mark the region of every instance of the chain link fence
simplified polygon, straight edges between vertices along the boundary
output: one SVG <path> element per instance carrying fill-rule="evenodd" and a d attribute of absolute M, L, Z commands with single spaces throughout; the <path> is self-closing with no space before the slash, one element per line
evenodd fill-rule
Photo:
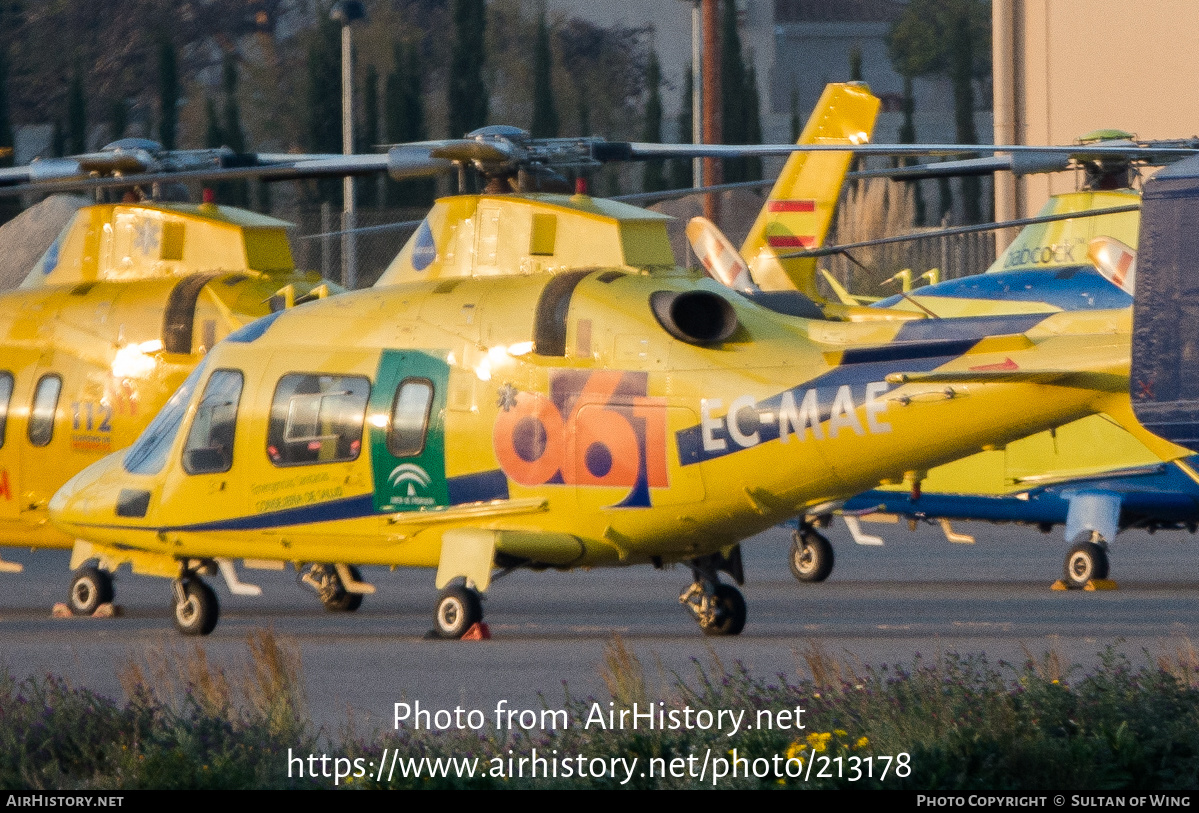
<path fill-rule="evenodd" d="M 937 234 L 938 227 L 916 229 L 911 185 L 874 179 L 847 184 L 826 242 L 829 246 L 895 235 L 927 232 L 930 238 L 888 245 L 862 248 L 820 259 L 818 264 L 856 296 L 888 296 L 902 289 L 899 281 L 886 281 L 907 268 L 913 288 L 936 279 L 950 279 L 981 273 L 995 260 L 995 235 L 989 232 L 946 236 Z M 272 215 L 297 224 L 291 233 L 293 254 L 299 269 L 319 271 L 325 278 L 339 282 L 348 279 L 343 270 L 344 233 L 342 212 L 337 205 L 298 203 L 274 207 Z M 356 288 L 369 287 L 379 278 L 414 232 L 427 211 L 425 207 L 380 208 L 363 206 L 356 213 L 357 227 L 352 236 L 356 251 Z M 726 192 L 722 225 L 738 246 L 764 199 L 760 194 L 741 192 L 734 197 Z M 677 218 L 668 226 L 679 264 L 692 259 L 686 251 L 683 230 L 689 217 L 700 212 L 698 195 L 695 199 L 657 207 Z M 824 292 L 833 299 L 831 289 Z"/>
<path fill-rule="evenodd" d="M 359 208 L 356 213 L 356 227 L 351 235 L 345 234 L 340 206 L 325 204 L 302 204 L 278 208 L 271 215 L 294 223 L 297 227 L 290 232 L 292 252 L 298 269 L 318 271 L 324 278 L 340 283 L 349 278 L 343 266 L 346 239 L 353 239 L 355 250 L 355 288 L 370 287 L 379 278 L 414 232 L 427 211 L 427 207 L 383 208 Z"/>

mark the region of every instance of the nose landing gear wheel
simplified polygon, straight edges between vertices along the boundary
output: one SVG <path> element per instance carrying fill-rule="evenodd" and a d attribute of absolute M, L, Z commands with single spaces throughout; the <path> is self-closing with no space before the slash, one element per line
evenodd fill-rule
<path fill-rule="evenodd" d="M 454 585 L 443 590 L 439 597 L 435 612 L 434 623 L 434 631 L 438 637 L 449 639 L 459 639 L 475 624 L 482 620 L 483 614 L 479 592 L 464 586 Z"/>
<path fill-rule="evenodd" d="M 1073 546 L 1066 557 L 1064 571 L 1064 579 L 1068 587 L 1075 589 L 1082 589 L 1090 580 L 1107 578 L 1109 571 L 1109 564 L 1107 554 L 1101 546 L 1093 542 L 1080 542 Z"/>
<path fill-rule="evenodd" d="M 198 578 L 189 578 L 177 581 L 173 585 L 175 594 L 174 619 L 177 628 L 183 635 L 207 635 L 215 629 L 219 615 L 219 606 L 216 595 L 208 585 Z"/>
<path fill-rule="evenodd" d="M 795 579 L 802 582 L 822 582 L 831 574 L 834 564 L 834 555 L 832 546 L 825 537 L 811 529 L 807 529 L 793 533 L 789 559 L 790 569 Z"/>
<path fill-rule="evenodd" d="M 83 616 L 92 615 L 101 604 L 111 602 L 115 596 L 111 574 L 99 568 L 90 566 L 78 569 L 71 583 L 68 598 L 68 606 L 72 614 Z"/>

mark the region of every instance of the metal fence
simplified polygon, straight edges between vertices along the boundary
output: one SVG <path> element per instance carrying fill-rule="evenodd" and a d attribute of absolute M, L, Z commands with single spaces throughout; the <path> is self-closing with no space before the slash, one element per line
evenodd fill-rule
<path fill-rule="evenodd" d="M 296 224 L 291 233 L 292 250 L 298 268 L 319 271 L 324 278 L 340 282 L 347 278 L 343 268 L 343 227 L 340 206 L 323 205 L 298 205 L 277 209 L 272 215 Z M 371 286 L 386 269 L 415 230 L 420 220 L 427 212 L 427 208 L 362 208 L 356 212 L 357 226 L 352 238 L 356 245 L 356 287 L 362 288 Z"/>
<path fill-rule="evenodd" d="M 991 265 L 996 256 L 994 233 L 988 232 L 947 236 L 938 234 L 940 227 L 920 228 L 913 226 L 915 219 L 913 195 L 910 185 L 875 179 L 849 186 L 841 199 L 835 224 L 826 241 L 826 245 L 844 244 L 897 235 L 928 233 L 929 237 L 900 243 L 862 248 L 820 259 L 818 266 L 827 270 L 853 294 L 865 296 L 888 296 L 901 290 L 900 280 L 888 281 L 906 269 L 913 287 L 932 281 L 956 278 L 982 273 Z M 951 225 L 948 217 L 942 225 Z"/>
<path fill-rule="evenodd" d="M 995 259 L 995 237 L 991 232 L 928 238 L 885 246 L 857 249 L 848 254 L 821 258 L 818 264 L 856 296 L 887 296 L 900 290 L 898 282 L 883 284 L 898 272 L 908 268 L 914 288 L 930 278 L 953 279 L 983 272 Z M 828 246 L 900 234 L 939 231 L 935 228 L 916 229 L 911 187 L 879 179 L 848 185 L 839 205 L 836 220 L 826 240 Z M 272 215 L 297 224 L 291 234 L 293 252 L 298 268 L 319 271 L 326 279 L 344 281 L 342 215 L 338 205 L 293 203 L 275 206 Z M 412 234 L 428 208 L 410 207 L 406 208 L 360 208 L 357 213 L 356 248 L 356 287 L 370 287 L 383 273 Z M 670 212 L 682 216 L 672 224 L 677 251 L 686 244 L 681 234 L 689 213 Z M 743 204 L 757 210 L 761 201 Z M 687 256 L 680 254 L 678 262 L 687 262 Z"/>

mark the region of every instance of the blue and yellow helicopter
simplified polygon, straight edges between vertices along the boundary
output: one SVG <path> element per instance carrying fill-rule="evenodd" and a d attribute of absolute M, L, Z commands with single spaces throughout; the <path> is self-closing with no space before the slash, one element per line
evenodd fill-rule
<path fill-rule="evenodd" d="M 740 541 L 790 517 L 975 452 L 1098 413 L 1112 415 L 1164 460 L 1187 453 L 1141 428 L 1127 404 L 1131 315 L 1127 309 L 932 319 L 921 313 L 845 306 L 832 321 L 779 262 L 783 290 L 743 293 L 674 265 L 661 216 L 582 195 L 484 194 L 442 198 L 376 286 L 274 314 L 237 331 L 213 349 L 134 445 L 75 476 L 51 500 L 52 521 L 99 556 L 174 579 L 176 626 L 185 633 L 209 633 L 218 621 L 217 597 L 203 579 L 223 557 L 427 567 L 436 570 L 435 631 L 457 638 L 482 619 L 481 594 L 510 570 L 684 563 L 694 577 L 679 598 L 707 634 L 739 634 L 747 618 L 744 599 L 719 573 L 741 582 Z M 485 172 L 492 190 L 513 186 L 534 156 L 511 130 L 491 130 L 449 152 Z M 743 154 L 751 149 L 589 143 L 587 159 Z M 404 150 L 410 169 L 428 172 L 448 149 L 439 145 Z M 814 154 L 871 151 L 844 139 L 808 148 Z M 774 241 L 791 247 L 804 233 L 767 233 L 765 261 Z M 781 208 L 799 215 L 808 206 L 789 200 Z"/>
<path fill-rule="evenodd" d="M 881 545 L 882 538 L 861 532 L 859 520 L 939 521 L 950 542 L 974 542 L 974 537 L 953 531 L 949 521 L 962 519 L 1033 524 L 1048 532 L 1054 524 L 1063 524 L 1069 548 L 1059 589 L 1108 586 L 1107 544 L 1125 527 L 1194 529 L 1199 519 L 1199 460 L 1191 458 L 1164 462 L 1107 416 L 1093 416 L 921 473 L 907 483 L 881 487 L 851 499 L 839 508 L 856 542 Z M 1100 161 L 1081 161 L 1083 190 L 1054 196 L 1038 216 L 1016 222 L 1027 226 L 984 275 L 941 282 L 879 301 L 876 306 L 925 312 L 939 316 L 1105 309 L 1132 306 L 1135 277 L 1140 195 L 1132 189 L 1132 162 L 1113 155 Z M 833 548 L 809 521 L 798 521 L 789 562 L 794 576 L 801 581 L 821 581 L 832 572 Z M 1081 143 L 1129 143 L 1127 133 L 1106 131 L 1084 138 Z M 816 248 L 809 256 L 853 249 L 849 247 Z M 890 238 L 857 244 L 861 247 L 905 238 Z M 996 166 L 992 159 L 966 163 Z M 844 301 L 857 301 L 841 290 Z"/>

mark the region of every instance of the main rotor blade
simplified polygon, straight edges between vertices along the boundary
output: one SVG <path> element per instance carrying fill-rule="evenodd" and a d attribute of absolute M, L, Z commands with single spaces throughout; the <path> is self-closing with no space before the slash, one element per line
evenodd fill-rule
<path fill-rule="evenodd" d="M 27 182 L 0 188 L 0 196 L 11 196 L 31 192 L 50 193 L 151 185 L 157 183 L 178 183 L 259 179 L 267 181 L 301 180 L 311 178 L 367 175 L 385 171 L 389 169 L 389 155 L 370 154 L 343 156 L 292 156 L 290 163 L 260 163 L 243 166 L 172 172 L 156 172 L 107 177 L 80 177 L 69 179 Z"/>
<path fill-rule="evenodd" d="M 785 144 L 745 145 L 663 144 L 636 142 L 605 142 L 595 156 L 600 160 L 616 160 L 622 156 L 626 160 L 640 160 L 706 157 L 721 158 L 785 156 L 795 152 L 851 152 L 857 155 L 906 156 L 935 155 L 960 155 L 972 153 L 1001 153 L 1064 154 L 1077 157 L 1106 156 L 1147 160 L 1178 159 L 1199 154 L 1199 146 L 1151 147 L 1133 144 L 1052 146 L 965 144 L 815 144 L 807 145 Z"/>
<path fill-rule="evenodd" d="M 1018 227 L 1065 220 L 1139 211 L 1140 203 L 1124 206 L 1104 208 L 1075 213 L 1063 213 L 1018 219 L 988 224 L 955 227 L 926 232 L 895 236 L 834 246 L 821 247 L 802 251 L 777 255 L 781 259 L 819 257 L 837 254 L 854 249 L 964 234 L 991 231 L 1012 227 Z"/>

